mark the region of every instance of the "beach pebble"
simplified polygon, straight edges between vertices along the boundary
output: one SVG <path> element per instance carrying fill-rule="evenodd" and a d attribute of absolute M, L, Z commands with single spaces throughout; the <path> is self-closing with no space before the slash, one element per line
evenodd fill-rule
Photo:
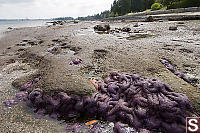
<path fill-rule="evenodd" d="M 177 26 L 170 26 L 169 29 L 170 30 L 174 31 L 177 30 Z"/>
<path fill-rule="evenodd" d="M 154 20 L 153 16 L 149 16 L 144 20 L 147 22 L 153 22 Z"/>
<path fill-rule="evenodd" d="M 137 23 L 132 26 L 134 27 L 139 27 L 139 24 Z"/>

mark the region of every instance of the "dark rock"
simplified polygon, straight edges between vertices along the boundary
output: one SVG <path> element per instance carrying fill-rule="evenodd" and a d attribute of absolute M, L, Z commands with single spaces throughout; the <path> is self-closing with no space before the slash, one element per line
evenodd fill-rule
<path fill-rule="evenodd" d="M 144 20 L 147 22 L 151 22 L 155 21 L 153 17 L 154 16 L 149 16 Z"/>
<path fill-rule="evenodd" d="M 170 26 L 169 29 L 170 30 L 174 31 L 177 30 L 177 26 Z"/>
<path fill-rule="evenodd" d="M 28 44 L 32 45 L 30 46 L 37 45 L 39 44 L 35 41 L 29 41 Z"/>
<path fill-rule="evenodd" d="M 109 31 L 111 29 L 109 24 L 105 24 L 107 25 L 96 25 L 94 28 L 95 31 Z"/>
<path fill-rule="evenodd" d="M 67 22 L 66 21 L 62 21 L 58 20 L 59 21 L 47 22 L 49 23 L 53 23 L 51 24 L 55 26 L 58 25 L 65 25 L 63 24 Z"/>
<path fill-rule="evenodd" d="M 178 22 L 178 24 L 184 24 L 184 22 Z"/>
<path fill-rule="evenodd" d="M 75 25 L 76 24 L 80 22 L 78 20 L 74 20 Z"/>
<path fill-rule="evenodd" d="M 139 27 L 139 24 L 137 23 L 132 26 L 134 27 Z"/>
<path fill-rule="evenodd" d="M 16 62 L 15 59 L 10 59 L 5 63 L 12 64 L 10 63 L 15 63 Z"/>
<path fill-rule="evenodd" d="M 51 49 L 47 51 L 53 54 L 59 54 L 61 52 L 61 48 L 57 47 L 54 47 Z"/>
<path fill-rule="evenodd" d="M 122 19 L 121 22 L 126 22 L 126 20 L 124 19 Z"/>
<path fill-rule="evenodd" d="M 136 30 L 135 28 L 134 33 L 139 33 L 140 31 L 141 30 Z"/>
<path fill-rule="evenodd" d="M 131 30 L 131 28 L 127 27 L 123 27 L 122 30 L 122 32 L 130 32 Z"/>

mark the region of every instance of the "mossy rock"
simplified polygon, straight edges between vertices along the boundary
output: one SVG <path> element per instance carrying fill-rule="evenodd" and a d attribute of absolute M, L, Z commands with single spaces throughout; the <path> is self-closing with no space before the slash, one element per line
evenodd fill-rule
<path fill-rule="evenodd" d="M 32 62 L 38 63 L 32 66 L 36 66 L 38 71 L 33 74 L 15 80 L 12 84 L 14 87 L 19 88 L 24 84 L 32 80 L 37 77 L 41 76 L 41 80 L 32 86 L 31 90 L 32 90 L 36 88 L 41 88 L 45 94 L 53 95 L 54 93 L 65 92 L 70 95 L 78 95 L 80 96 L 91 95 L 96 92 L 96 90 L 94 86 L 90 83 L 88 79 L 81 74 L 81 67 L 69 65 L 70 59 L 61 59 L 53 57 L 50 57 L 46 56 L 48 57 L 39 58 L 39 62 L 38 60 L 32 61 L 32 59 L 30 63 L 34 63 Z"/>
<path fill-rule="evenodd" d="M 43 92 L 50 95 L 61 92 L 65 92 L 70 95 L 78 95 L 80 96 L 91 95 L 96 92 L 96 90 L 94 86 L 89 82 L 89 80 L 81 76 L 77 75 L 72 75 L 68 76 L 61 76 L 63 77 L 57 80 L 53 80 L 49 78 L 44 78 L 32 87 L 35 88 L 42 88 Z"/>

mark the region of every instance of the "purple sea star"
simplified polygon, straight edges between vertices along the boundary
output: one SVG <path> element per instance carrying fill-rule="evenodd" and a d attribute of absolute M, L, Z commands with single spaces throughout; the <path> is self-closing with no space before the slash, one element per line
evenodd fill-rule
<path fill-rule="evenodd" d="M 114 105 L 114 107 L 109 111 L 107 115 L 110 116 L 108 115 L 112 115 L 116 112 L 120 111 L 124 111 L 128 113 L 130 113 L 134 110 L 133 109 L 128 107 L 128 103 L 126 102 L 123 101 L 125 100 L 119 99 L 119 101 L 111 101 L 110 100 L 109 105 Z"/>
<path fill-rule="evenodd" d="M 72 61 L 68 64 L 73 65 L 78 65 L 82 63 L 82 59 L 78 58 L 74 58 L 76 59 L 72 59 Z"/>

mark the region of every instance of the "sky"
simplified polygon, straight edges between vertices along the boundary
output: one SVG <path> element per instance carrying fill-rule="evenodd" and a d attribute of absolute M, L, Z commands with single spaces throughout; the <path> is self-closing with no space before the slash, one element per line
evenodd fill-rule
<path fill-rule="evenodd" d="M 109 10 L 114 0 L 0 0 L 0 19 L 19 19 L 30 18 L 28 19 L 36 18 L 40 19 L 47 18 L 66 17 L 70 16 L 75 18 L 81 16 L 81 17 L 89 15 L 93 15 L 101 12 L 105 10 Z"/>

